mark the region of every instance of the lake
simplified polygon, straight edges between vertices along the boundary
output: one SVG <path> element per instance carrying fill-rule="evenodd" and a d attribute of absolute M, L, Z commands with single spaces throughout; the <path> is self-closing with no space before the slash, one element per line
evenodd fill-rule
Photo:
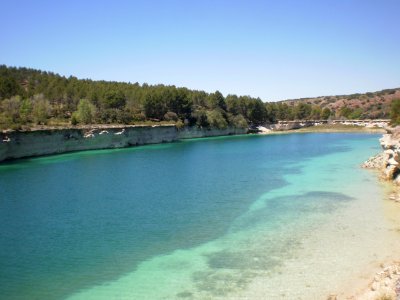
<path fill-rule="evenodd" d="M 306 299 L 322 297 L 341 288 L 364 267 L 386 257 L 398 238 L 388 205 L 383 201 L 384 191 L 373 172 L 361 169 L 361 163 L 379 151 L 378 135 L 350 133 L 313 133 L 260 136 L 238 136 L 203 139 L 125 149 L 80 152 L 16 161 L 0 165 L 0 295 L 5 299 L 233 299 L 242 297 L 265 299 Z"/>

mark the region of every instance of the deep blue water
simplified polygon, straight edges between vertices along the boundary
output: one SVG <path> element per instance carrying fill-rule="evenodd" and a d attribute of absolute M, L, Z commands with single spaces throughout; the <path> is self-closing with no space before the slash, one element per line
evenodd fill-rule
<path fill-rule="evenodd" d="M 333 153 L 350 151 L 348 141 L 358 142 L 371 148 L 371 155 L 377 150 L 376 135 L 354 134 L 292 134 L 269 136 L 244 136 L 204 139 L 118 150 L 90 151 L 25 160 L 0 165 L 0 296 L 5 299 L 60 299 L 84 288 L 111 281 L 135 269 L 139 263 L 152 257 L 179 249 L 187 249 L 217 238 L 225 234 L 235 220 L 248 210 L 251 204 L 261 195 L 286 185 L 283 174 L 300 172 L 298 162 Z M 282 210 L 277 199 L 268 213 L 272 216 Z M 220 265 L 222 260 L 213 260 L 213 264 Z"/>

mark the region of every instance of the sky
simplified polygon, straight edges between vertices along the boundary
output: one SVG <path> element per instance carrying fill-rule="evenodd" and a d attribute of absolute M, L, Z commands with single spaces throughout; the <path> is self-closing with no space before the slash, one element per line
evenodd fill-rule
<path fill-rule="evenodd" d="M 277 0 L 273 1 L 263 0 L 177 0 L 109 1 L 97 0 L 41 1 L 0 0 L 0 64 L 34 68 L 80 78 L 172 85 L 210 92 L 218 90 L 225 94 L 248 95 L 270 101 L 294 98 L 347 94 L 400 87 L 400 25 L 399 20 L 400 0 Z"/>

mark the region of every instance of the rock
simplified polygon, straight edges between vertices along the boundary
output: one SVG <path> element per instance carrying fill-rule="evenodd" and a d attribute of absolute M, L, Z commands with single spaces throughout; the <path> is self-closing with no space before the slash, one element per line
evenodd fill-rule
<path fill-rule="evenodd" d="M 327 300 L 337 300 L 337 295 L 335 294 L 330 294 L 327 298 Z"/>
<path fill-rule="evenodd" d="M 388 164 L 396 166 L 400 164 L 392 157 L 387 161 Z"/>
<path fill-rule="evenodd" d="M 394 154 L 394 150 L 392 149 L 386 149 L 388 150 L 384 150 L 384 153 L 389 155 L 393 155 Z"/>
<path fill-rule="evenodd" d="M 373 282 L 372 287 L 371 285 L 371 290 L 374 291 L 378 290 L 380 286 L 381 285 L 377 282 Z"/>
<path fill-rule="evenodd" d="M 385 286 L 388 287 L 390 286 L 391 282 L 392 281 L 388 278 L 385 278 L 384 283 Z"/>
<path fill-rule="evenodd" d="M 385 168 L 384 172 L 384 176 L 385 178 L 390 180 L 394 179 L 394 175 L 398 170 L 397 166 L 393 165 L 389 165 Z"/>
<path fill-rule="evenodd" d="M 381 280 L 381 276 L 377 275 L 375 275 L 374 280 L 374 282 L 379 282 Z"/>

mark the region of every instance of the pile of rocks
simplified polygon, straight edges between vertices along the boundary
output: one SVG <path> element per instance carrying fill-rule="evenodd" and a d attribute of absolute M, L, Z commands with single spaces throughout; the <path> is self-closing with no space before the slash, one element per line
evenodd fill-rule
<path fill-rule="evenodd" d="M 372 168 L 381 170 L 382 177 L 387 180 L 392 180 L 396 184 L 400 185 L 400 128 L 396 128 L 394 129 L 387 129 L 389 133 L 383 135 L 383 137 L 379 140 L 382 148 L 383 152 L 367 160 L 362 166 L 366 168 Z"/>

